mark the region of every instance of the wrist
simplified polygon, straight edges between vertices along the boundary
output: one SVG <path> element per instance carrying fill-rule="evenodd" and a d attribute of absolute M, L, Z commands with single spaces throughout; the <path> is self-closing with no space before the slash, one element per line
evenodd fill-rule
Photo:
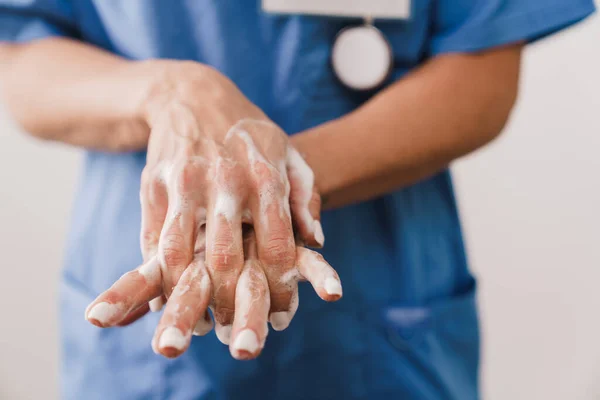
<path fill-rule="evenodd" d="M 163 60 L 140 61 L 139 69 L 145 83 L 143 93 L 136 111 L 136 116 L 152 127 L 157 117 L 178 107 L 182 106 L 193 109 L 207 103 L 206 98 L 210 97 L 213 102 L 222 95 L 222 82 L 224 76 L 209 66 L 191 61 Z"/>

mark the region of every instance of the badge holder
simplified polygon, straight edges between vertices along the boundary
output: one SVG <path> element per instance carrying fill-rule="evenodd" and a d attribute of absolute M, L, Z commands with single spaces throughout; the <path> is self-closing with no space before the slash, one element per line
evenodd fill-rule
<path fill-rule="evenodd" d="M 393 62 L 393 56 L 391 46 L 382 32 L 373 25 L 373 18 L 367 16 L 362 25 L 344 28 L 337 34 L 333 44 L 331 60 L 333 70 L 340 82 L 350 89 L 358 91 L 365 91 L 375 89 L 383 84 L 391 73 Z"/>

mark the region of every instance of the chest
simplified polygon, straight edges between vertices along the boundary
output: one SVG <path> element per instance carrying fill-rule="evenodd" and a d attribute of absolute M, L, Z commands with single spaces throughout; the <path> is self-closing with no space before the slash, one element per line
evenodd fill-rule
<path fill-rule="evenodd" d="M 363 23 L 359 17 L 295 14 L 274 14 L 263 11 L 260 0 L 229 1 L 213 0 L 183 0 L 177 1 L 149 0 L 132 0 L 117 2 L 96 0 L 92 2 L 80 0 L 75 3 L 84 40 L 131 59 L 165 58 L 193 60 L 208 64 L 218 69 L 234 81 L 248 97 L 274 118 L 278 119 L 278 113 L 289 114 L 295 108 L 297 112 L 306 113 L 310 111 L 314 124 L 348 111 L 365 101 L 370 94 L 349 92 L 336 79 L 331 68 L 331 51 L 336 36 L 343 28 Z M 391 73 L 387 83 L 391 82 L 416 66 L 426 57 L 432 0 L 410 1 L 410 19 L 374 20 L 375 26 L 384 34 L 390 45 L 392 56 Z"/>

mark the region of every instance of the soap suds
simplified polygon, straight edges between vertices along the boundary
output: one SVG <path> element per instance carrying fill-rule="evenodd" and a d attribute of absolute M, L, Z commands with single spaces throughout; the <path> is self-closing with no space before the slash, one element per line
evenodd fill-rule
<path fill-rule="evenodd" d="M 287 311 L 277 312 L 271 313 L 269 321 L 274 330 L 279 331 L 285 330 L 289 325 L 295 314 L 297 310 L 299 301 L 297 287 L 292 296 L 290 303 L 290 309 Z"/>
<path fill-rule="evenodd" d="M 106 302 L 102 302 L 97 304 L 88 311 L 87 316 L 87 320 L 95 320 L 102 324 L 106 324 L 120 311 L 120 307 L 118 305 L 110 304 Z"/>
<path fill-rule="evenodd" d="M 149 307 L 151 312 L 157 312 L 161 311 L 164 305 L 164 302 L 162 296 L 158 296 L 150 301 L 149 303 Z"/>
<path fill-rule="evenodd" d="M 325 279 L 324 286 L 325 291 L 330 295 L 333 295 L 342 296 L 342 287 L 339 281 L 333 277 L 329 277 Z"/>
<path fill-rule="evenodd" d="M 264 163 L 266 165 L 271 165 L 258 150 L 252 138 L 247 131 L 238 128 L 235 132 L 239 138 L 243 140 L 246 146 L 248 159 L 252 167 L 255 163 L 260 162 Z"/>
<path fill-rule="evenodd" d="M 251 329 L 245 329 L 239 332 L 233 344 L 234 351 L 239 352 L 244 351 L 253 354 L 257 351 L 260 347 L 257 336 Z"/>
<path fill-rule="evenodd" d="M 156 257 L 152 257 L 149 261 L 145 263 L 138 268 L 138 273 L 140 273 L 147 281 L 156 279 L 156 275 L 160 273 L 160 265 Z"/>
<path fill-rule="evenodd" d="M 209 315 L 206 319 L 203 315 L 198 322 L 196 324 L 193 330 L 193 334 L 196 336 L 203 336 L 210 332 L 213 328 L 214 324 L 212 319 Z"/>
<path fill-rule="evenodd" d="M 301 253 L 298 262 L 298 268 L 300 272 L 305 278 L 309 280 L 315 289 L 322 287 L 328 295 L 342 296 L 342 288 L 340 280 L 335 271 L 323 258 L 321 254 L 307 249 L 300 249 Z"/>
<path fill-rule="evenodd" d="M 325 239 L 324 235 L 320 221 L 316 220 L 315 219 L 313 225 L 314 233 L 314 237 L 316 241 L 320 246 L 324 246 Z"/>
<path fill-rule="evenodd" d="M 286 272 L 282 275 L 281 276 L 279 282 L 291 288 L 293 288 L 301 277 L 300 274 L 296 268 L 295 268 Z"/>
<path fill-rule="evenodd" d="M 159 343 L 159 348 L 174 348 L 178 350 L 183 350 L 187 345 L 188 340 L 178 328 L 174 327 L 167 327 L 163 332 L 160 338 Z"/>
<path fill-rule="evenodd" d="M 220 191 L 217 196 L 214 207 L 214 212 L 215 216 L 223 216 L 228 222 L 232 221 L 235 215 L 238 205 L 237 199 L 228 193 L 226 192 Z"/>
<path fill-rule="evenodd" d="M 295 148 L 288 146 L 288 164 L 290 179 L 292 179 L 296 182 L 300 182 L 302 195 L 298 200 L 301 206 L 300 215 L 296 216 L 302 220 L 306 227 L 313 228 L 314 233 L 313 218 L 310 213 L 309 206 L 312 196 L 314 181 L 314 173 L 300 154 Z"/>
<path fill-rule="evenodd" d="M 223 344 L 228 345 L 229 345 L 231 335 L 232 325 L 222 325 L 217 322 L 216 324 L 215 322 L 215 332 L 217 337 Z"/>

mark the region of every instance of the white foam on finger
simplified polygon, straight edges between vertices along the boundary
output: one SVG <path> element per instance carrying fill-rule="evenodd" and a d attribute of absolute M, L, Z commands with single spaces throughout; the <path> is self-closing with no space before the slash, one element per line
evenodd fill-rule
<path fill-rule="evenodd" d="M 298 308 L 299 300 L 297 286 L 292 295 L 291 302 L 290 300 L 289 310 L 285 311 L 271 313 L 269 320 L 274 330 L 279 331 L 285 330 L 290 324 Z"/>
<path fill-rule="evenodd" d="M 281 312 L 273 312 L 270 316 L 269 321 L 274 330 L 279 331 L 283 331 L 288 327 L 291 322 L 291 317 L 287 311 L 283 311 Z"/>
<path fill-rule="evenodd" d="M 327 279 L 326 277 L 324 284 L 324 288 L 327 293 L 327 294 L 332 295 L 342 296 L 342 288 L 341 284 L 338 280 L 333 277 L 328 277 Z"/>
<path fill-rule="evenodd" d="M 95 320 L 103 324 L 107 323 L 116 315 L 119 310 L 119 306 L 105 302 L 101 302 L 92 307 L 87 313 L 86 318 L 89 320 Z"/>
<path fill-rule="evenodd" d="M 294 182 L 300 183 L 302 195 L 300 199 L 296 199 L 296 201 L 300 201 L 302 207 L 297 218 L 301 219 L 308 229 L 315 228 L 313 224 L 313 218 L 310 213 L 309 206 L 312 196 L 314 184 L 314 174 L 312 170 L 297 150 L 290 145 L 288 148 L 288 157 L 287 162 L 290 176 Z"/>
<path fill-rule="evenodd" d="M 222 325 L 217 322 L 215 325 L 215 333 L 220 342 L 226 345 L 229 345 L 231 336 L 232 325 Z"/>
<path fill-rule="evenodd" d="M 219 191 L 215 203 L 214 208 L 214 212 L 215 216 L 223 216 L 227 221 L 231 221 L 234 217 L 238 206 L 238 201 L 235 197 L 224 191 Z"/>
<path fill-rule="evenodd" d="M 138 268 L 138 272 L 143 275 L 146 280 L 150 280 L 157 277 L 155 276 L 160 273 L 160 265 L 156 257 L 152 257 L 149 261 L 145 263 Z"/>
<path fill-rule="evenodd" d="M 319 253 L 308 249 L 301 249 L 298 265 L 298 267 L 300 274 L 310 281 L 317 292 L 319 288 L 323 288 L 327 294 L 337 296 L 342 296 L 343 292 L 341 282 L 335 271 L 323 258 Z"/>
<path fill-rule="evenodd" d="M 213 319 L 209 317 L 208 319 L 201 317 L 199 321 L 196 324 L 193 330 L 193 335 L 198 336 L 203 336 L 207 334 L 213 329 L 214 325 Z"/>
<path fill-rule="evenodd" d="M 164 302 L 162 296 L 159 296 L 149 301 L 149 307 L 152 312 L 157 312 L 161 311 L 164 305 Z"/>
<path fill-rule="evenodd" d="M 187 346 L 188 340 L 178 328 L 174 327 L 167 327 L 161 335 L 159 342 L 159 348 L 174 348 L 178 350 L 183 350 Z"/>
<path fill-rule="evenodd" d="M 249 288 L 251 287 L 250 269 L 251 261 L 246 261 L 246 262 L 237 282 L 235 296 L 235 300 L 236 316 L 236 324 L 243 326 L 247 325 L 248 309 L 253 300 L 252 293 Z"/>
<path fill-rule="evenodd" d="M 314 220 L 313 226 L 314 230 L 314 237 L 316 241 L 320 246 L 324 246 L 325 239 L 321 223 L 317 220 Z"/>
<path fill-rule="evenodd" d="M 253 330 L 249 329 L 244 329 L 237 335 L 232 347 L 234 353 L 238 353 L 244 351 L 252 354 L 256 353 L 260 346 L 257 336 Z"/>

